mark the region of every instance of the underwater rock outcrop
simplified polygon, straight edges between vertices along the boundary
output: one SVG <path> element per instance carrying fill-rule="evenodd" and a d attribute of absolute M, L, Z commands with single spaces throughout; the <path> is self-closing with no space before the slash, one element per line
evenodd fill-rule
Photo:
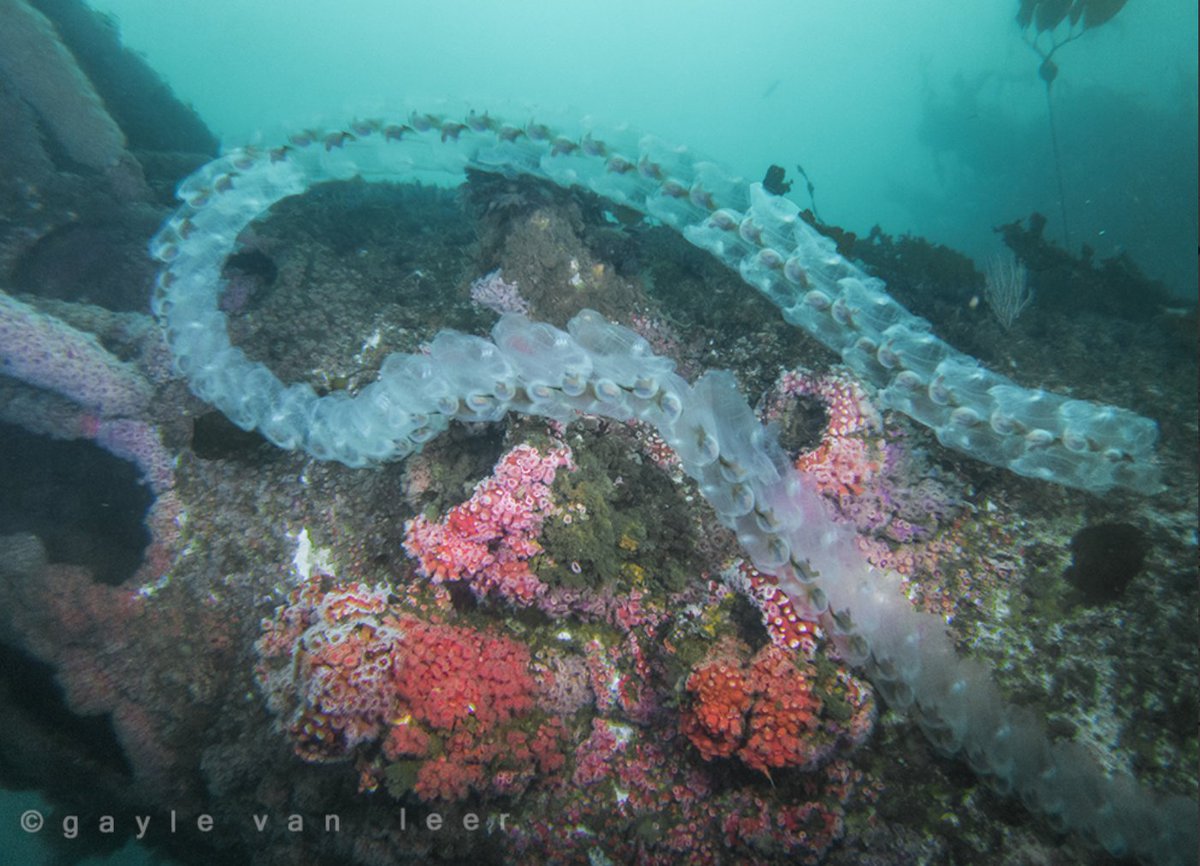
<path fill-rule="evenodd" d="M 154 241 L 152 251 L 165 265 L 153 300 L 180 368 L 196 392 L 246 428 L 257 428 L 278 445 L 358 467 L 404 457 L 417 451 L 454 421 L 495 421 L 512 409 L 566 423 L 581 413 L 642 421 L 656 428 L 759 570 L 772 574 L 804 613 L 824 617 L 844 659 L 866 666 L 890 706 L 911 709 L 940 751 L 964 754 L 975 769 L 1063 828 L 1084 832 L 1112 853 L 1164 864 L 1193 861 L 1196 804 L 1144 793 L 1129 776 L 1109 776 L 1075 743 L 1052 744 L 1037 717 L 1006 704 L 980 664 L 959 659 L 943 620 L 911 610 L 895 576 L 867 566 L 848 532 L 833 522 L 819 497 L 796 474 L 740 395 L 730 373 L 709 372 L 691 386 L 639 336 L 589 310 L 576 315 L 565 332 L 512 313 L 501 318 L 490 340 L 449 332 L 438 334 L 425 355 L 391 355 L 378 380 L 351 399 L 342 394 L 319 398 L 309 385 L 284 386 L 271 371 L 232 346 L 218 302 L 222 267 L 239 233 L 274 202 L 328 179 L 396 177 L 410 168 L 526 172 L 568 187 L 578 185 L 654 216 L 733 268 L 821 342 L 840 352 L 849 368 L 878 385 L 881 402 L 933 428 L 942 443 L 1018 473 L 1100 492 L 1120 484 L 1145 493 L 1160 489 L 1152 453 L 1155 423 L 1123 410 L 1022 388 L 954 351 L 883 292 L 882 282 L 864 274 L 800 220 L 795 205 L 729 179 L 720 170 L 656 141 L 561 135 L 535 122 L 519 128 L 476 113 L 458 121 L 414 113 L 406 123 L 363 122 L 330 131 L 305 131 L 277 149 L 235 151 L 189 178 L 179 190 L 185 203 Z"/>

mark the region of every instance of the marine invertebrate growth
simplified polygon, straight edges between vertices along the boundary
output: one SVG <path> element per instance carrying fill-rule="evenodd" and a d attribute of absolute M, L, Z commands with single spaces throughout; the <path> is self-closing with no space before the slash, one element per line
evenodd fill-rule
<path fill-rule="evenodd" d="M 277 149 L 236 151 L 204 167 L 180 185 L 181 207 L 151 243 L 152 254 L 164 264 L 153 302 L 179 365 L 198 395 L 217 405 L 240 426 L 257 429 L 278 445 L 357 466 L 406 456 L 445 428 L 451 418 L 492 421 L 517 407 L 514 374 L 540 386 L 545 358 L 533 353 L 527 370 L 471 340 L 444 333 L 432 342 L 429 357 L 391 356 L 380 372 L 380 379 L 352 401 L 338 395 L 320 399 L 307 385 L 284 386 L 269 369 L 232 347 L 219 306 L 221 266 L 239 232 L 275 202 L 323 181 L 358 176 L 389 177 L 420 165 L 434 171 L 519 171 L 565 186 L 581 186 L 657 218 L 731 268 L 783 310 L 784 318 L 841 354 L 849 369 L 880 386 L 880 402 L 932 428 L 942 444 L 1026 476 L 1096 491 L 1122 486 L 1150 493 L 1161 488 L 1153 456 L 1157 426 L 1129 411 L 1020 387 L 932 336 L 928 322 L 912 315 L 884 292 L 884 285 L 838 254 L 834 244 L 801 219 L 796 204 L 725 175 L 720 169 L 650 137 L 636 140 L 621 132 L 604 141 L 592 130 L 573 138 L 532 122 L 521 128 L 472 114 L 463 122 L 414 113 L 407 124 L 355 123 L 352 131 L 304 132 Z M 576 388 L 588 371 L 572 368 Z"/>
<path fill-rule="evenodd" d="M 146 522 L 157 541 L 147 571 L 159 578 L 169 557 L 166 551 L 174 541 L 179 504 L 171 489 L 175 486 L 175 455 L 165 447 L 151 409 L 154 349 L 159 344 L 151 323 L 143 317 L 140 330 L 151 338 L 144 341 L 141 365 L 121 360 L 106 349 L 94 335 L 81 331 L 56 317 L 40 311 L 0 290 L 0 420 L 55 439 L 86 439 L 134 465 L 157 497 Z"/>
<path fill-rule="evenodd" d="M 1010 256 L 996 256 L 989 260 L 985 273 L 984 297 L 999 322 L 1006 330 L 1010 329 L 1018 317 L 1033 300 L 1033 292 L 1028 283 L 1028 269 L 1014 257 Z"/>
<path fill-rule="evenodd" d="M 871 731 L 875 709 L 868 690 L 846 675 L 842 692 L 837 694 L 826 684 L 824 700 L 817 691 L 817 671 L 781 648 L 771 643 L 749 658 L 736 647 L 719 647 L 689 675 L 685 688 L 693 701 L 682 717 L 681 730 L 706 759 L 734 756 L 747 766 L 770 776 L 771 770 L 789 767 L 811 770 L 829 761 L 839 745 L 859 745 Z M 838 715 L 847 720 L 844 724 L 834 722 L 831 714 L 823 713 L 825 700 L 846 704 Z"/>
<path fill-rule="evenodd" d="M 354 396 L 318 397 L 307 385 L 284 386 L 270 371 L 231 345 L 218 304 L 221 265 L 237 233 L 271 203 L 327 179 L 391 173 L 415 158 L 434 168 L 524 171 L 564 185 L 579 185 L 653 215 L 732 268 L 784 309 L 784 316 L 838 351 L 854 373 L 879 384 L 882 401 L 933 428 L 943 443 L 1019 473 L 1097 491 L 1120 485 L 1147 492 L 1159 487 L 1152 455 L 1155 424 L 1130 412 L 1021 388 L 951 349 L 797 217 L 798 209 L 656 140 L 559 135 L 540 123 L 512 126 L 472 114 L 462 122 L 414 114 L 407 124 L 366 123 L 319 134 L 306 132 L 279 150 L 235 152 L 201 170 L 180 187 L 185 203 L 154 241 L 153 252 L 165 264 L 154 300 L 179 366 L 199 393 L 245 428 L 258 428 L 276 444 L 357 466 L 405 457 L 445 429 L 451 420 L 494 421 L 513 410 L 565 422 L 585 413 L 653 425 L 760 572 L 772 575 L 802 616 L 822 617 L 844 660 L 865 666 L 890 705 L 913 711 L 938 749 L 964 754 L 977 770 L 1057 822 L 1094 838 L 1111 851 L 1162 863 L 1186 862 L 1194 848 L 1195 804 L 1142 792 L 1129 777 L 1111 778 L 1075 744 L 1052 744 L 1039 720 L 1006 704 L 980 664 L 960 659 L 943 619 L 912 610 L 894 573 L 879 573 L 865 562 L 850 531 L 833 520 L 821 496 L 787 463 L 771 431 L 760 424 L 738 391 L 731 372 L 711 371 L 689 384 L 638 335 L 588 309 L 576 314 L 564 331 L 517 314 L 503 315 L 488 339 L 449 332 L 438 334 L 425 355 L 392 355 L 384 363 L 379 380 Z"/>
<path fill-rule="evenodd" d="M 132 365 L 122 362 L 102 347 L 96 339 L 0 291 L 0 373 L 40 389 L 54 392 L 76 404 L 83 410 L 102 418 L 135 415 L 145 408 L 150 399 L 151 387 Z"/>
<path fill-rule="evenodd" d="M 530 735 L 509 725 L 527 716 L 535 700 L 528 648 L 508 638 L 466 627 L 426 621 L 391 603 L 387 587 L 353 583 L 331 588 L 320 575 L 293 591 L 275 616 L 264 621 L 264 635 L 258 642 L 258 677 L 297 754 L 308 762 L 328 762 L 370 757 L 372 766 L 363 774 L 362 786 L 374 788 L 386 777 L 391 786 L 410 786 L 424 800 L 458 800 L 471 790 L 500 793 L 495 786 L 502 769 L 530 779 L 538 762 L 549 761 L 555 727 Z"/>
<path fill-rule="evenodd" d="M 542 549 L 537 540 L 544 517 L 555 510 L 549 489 L 558 468 L 572 468 L 571 451 L 565 445 L 554 448 L 544 456 L 531 446 L 519 445 L 501 458 L 492 475 L 478 485 L 469 500 L 453 508 L 443 521 L 435 523 L 422 515 L 408 522 L 404 548 L 419 561 L 419 572 L 435 582 L 464 581 L 478 598 L 492 593 L 520 605 L 530 605 L 546 588 L 525 563 Z"/>

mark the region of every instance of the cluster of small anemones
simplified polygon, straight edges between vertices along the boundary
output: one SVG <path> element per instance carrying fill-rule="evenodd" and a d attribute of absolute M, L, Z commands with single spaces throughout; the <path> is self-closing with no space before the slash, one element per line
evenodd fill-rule
<path fill-rule="evenodd" d="M 767 773 L 773 768 L 793 767 L 810 770 L 831 756 L 834 742 L 822 728 L 820 716 L 823 700 L 814 692 L 814 673 L 796 664 L 793 655 L 768 644 L 749 661 L 748 671 L 753 703 L 748 716 L 746 737 L 737 754 L 740 760 L 751 768 Z"/>
<path fill-rule="evenodd" d="M 628 628 L 617 640 L 604 640 L 594 637 L 583 645 L 584 655 L 583 661 L 597 710 L 602 714 L 617 713 L 638 723 L 646 723 L 659 712 L 661 695 L 654 685 L 654 659 L 658 642 L 653 626 Z"/>
<path fill-rule="evenodd" d="M 541 773 L 560 766 L 563 758 L 553 759 L 563 729 L 557 722 L 537 727 L 531 736 L 517 724 L 528 720 L 536 693 L 527 647 L 512 640 L 465 627 L 410 621 L 405 643 L 411 647 L 397 668 L 395 686 L 402 712 L 393 720 L 383 747 L 384 757 L 394 761 L 420 761 L 413 789 L 425 801 L 463 799 L 471 790 L 483 794 L 519 794 Z"/>
<path fill-rule="evenodd" d="M 751 792 L 740 792 L 730 797 L 724 805 L 722 823 L 725 845 L 730 849 L 752 851 L 760 856 L 773 853 L 792 863 L 817 865 L 833 843 L 844 834 L 844 825 L 841 804 L 827 804 L 820 801 L 774 804 Z"/>
<path fill-rule="evenodd" d="M 865 431 L 879 431 L 883 428 L 880 415 L 871 403 L 865 389 L 849 372 L 841 368 L 819 375 L 803 368 L 797 368 L 781 374 L 767 402 L 766 414 L 772 418 L 778 417 L 785 402 L 798 396 L 809 396 L 817 398 L 825 404 L 828 416 L 826 430 L 828 435 L 838 437 L 848 436 Z"/>
<path fill-rule="evenodd" d="M 797 613 L 789 597 L 779 587 L 775 576 L 761 572 L 746 560 L 740 560 L 722 572 L 722 578 L 729 587 L 745 595 L 760 611 L 764 625 L 773 643 L 781 648 L 800 652 L 807 656 L 814 654 L 822 633 L 817 623 L 803 619 Z"/>
<path fill-rule="evenodd" d="M 685 345 L 681 336 L 669 320 L 660 317 L 634 312 L 630 316 L 629 327 L 646 340 L 656 356 L 671 358 L 677 365 L 677 371 L 684 379 L 693 380 L 704 370 L 697 356 L 699 347 L 697 344 Z"/>
<path fill-rule="evenodd" d="M 258 673 L 272 709 L 279 714 L 298 755 L 311 763 L 360 758 L 360 784 L 373 789 L 384 779 L 390 762 L 414 762 L 416 794 L 426 800 L 457 800 L 474 791 L 486 794 L 518 794 L 540 773 L 556 772 L 565 760 L 561 741 L 565 732 L 557 720 L 537 725 L 531 714 L 537 694 L 528 647 L 512 639 L 472 628 L 422 620 L 393 604 L 388 588 L 357 583 L 328 588 L 328 578 L 315 578 L 295 590 L 273 618 L 266 619 L 257 648 L 260 658 Z"/>
<path fill-rule="evenodd" d="M 681 725 L 683 732 L 706 760 L 733 755 L 741 746 L 746 734 L 746 717 L 753 703 L 752 690 L 741 660 L 732 658 L 714 660 L 696 669 L 688 678 L 686 687 L 693 700 L 691 709 L 682 716 Z"/>
<path fill-rule="evenodd" d="M 818 446 L 797 456 L 795 466 L 812 480 L 822 492 L 837 498 L 857 496 L 880 470 L 882 444 L 878 437 L 882 429 L 882 421 L 863 388 L 849 373 L 839 370 L 819 375 L 799 368 L 782 373 L 765 403 L 764 415 L 767 420 L 778 420 L 796 397 L 805 396 L 819 399 L 826 408 L 828 419 Z"/>
<path fill-rule="evenodd" d="M 873 731 L 877 715 L 877 707 L 872 688 L 866 683 L 845 670 L 839 669 L 836 675 L 840 687 L 844 694 L 844 700 L 850 711 L 849 715 L 842 724 L 846 746 L 854 748 L 864 743 Z"/>
<path fill-rule="evenodd" d="M 787 652 L 769 644 L 748 661 L 741 654 L 722 649 L 719 655 L 698 666 L 687 679 L 686 689 L 693 700 L 681 718 L 681 730 L 706 759 L 735 756 L 748 766 L 767 773 L 773 768 L 792 767 L 811 768 L 829 755 L 832 745 L 829 736 L 820 736 L 822 700 L 813 692 L 811 677 L 799 668 Z"/>
<path fill-rule="evenodd" d="M 473 302 L 499 314 L 512 313 L 526 314 L 530 312 L 530 305 L 521 295 L 517 284 L 503 279 L 502 271 L 497 269 L 473 281 L 470 287 L 470 295 Z"/>
<path fill-rule="evenodd" d="M 528 560 L 543 550 L 538 541 L 545 516 L 558 512 L 550 489 L 559 468 L 574 468 L 570 449 L 565 444 L 551 449 L 544 455 L 532 446 L 521 444 L 502 456 L 491 476 L 478 484 L 469 500 L 451 509 L 442 522 L 434 522 L 422 515 L 407 522 L 404 546 L 409 555 L 417 559 L 419 573 L 435 582 L 465 581 L 478 598 L 493 594 L 523 606 L 533 605 L 547 588 L 528 567 Z"/>
<path fill-rule="evenodd" d="M 769 643 L 751 657 L 745 644 L 728 640 L 719 642 L 701 664 L 694 668 L 684 685 L 690 699 L 680 718 L 681 731 L 706 760 L 734 756 L 750 767 L 769 774 L 770 770 L 785 767 L 812 769 L 826 762 L 841 744 L 850 748 L 863 742 L 874 721 L 874 704 L 868 689 L 852 677 L 830 683 L 837 688 L 818 687 L 816 668 L 777 646 Z M 842 703 L 837 712 L 824 712 L 826 700 Z"/>
<path fill-rule="evenodd" d="M 468 627 L 412 621 L 407 623 L 404 642 L 405 652 L 395 675 L 397 692 L 413 715 L 436 730 L 449 731 L 472 718 L 475 724 L 487 727 L 498 725 L 532 708 L 534 685 L 529 669 L 530 657 L 527 647 L 508 638 L 490 635 Z"/>
<path fill-rule="evenodd" d="M 984 597 L 1009 583 L 1014 575 L 1020 572 L 1025 551 L 1013 536 L 1011 525 L 1005 522 L 1006 515 L 972 511 L 970 519 L 959 517 L 932 537 L 899 546 L 883 538 L 858 536 L 857 545 L 869 562 L 877 568 L 895 571 L 905 578 L 906 590 L 911 600 L 928 611 L 950 618 L 960 607 L 984 604 Z"/>
<path fill-rule="evenodd" d="M 597 710 L 603 714 L 611 713 L 617 706 L 621 695 L 620 687 L 622 675 L 617 666 L 620 651 L 614 646 L 607 645 L 597 638 L 592 638 L 585 646 L 585 661 L 588 678 L 594 697 Z"/>
<path fill-rule="evenodd" d="M 670 474 L 673 478 L 682 479 L 682 465 L 676 452 L 655 430 L 645 423 L 633 422 L 637 430 L 637 441 L 642 453 L 661 469 Z"/>
<path fill-rule="evenodd" d="M 388 609 L 386 587 L 352 583 L 334 590 L 323 587 L 328 578 L 315 577 L 292 592 L 285 606 L 263 622 L 263 634 L 255 646 L 260 659 L 257 672 L 271 708 L 282 716 L 297 755 L 314 762 L 345 759 L 358 745 L 377 739 L 396 710 L 397 697 L 392 685 L 392 667 L 405 631 Z"/>
<path fill-rule="evenodd" d="M 592 719 L 590 735 L 577 747 L 575 755 L 575 767 L 572 777 L 572 783 L 577 786 L 584 787 L 600 782 L 615 772 L 617 763 L 621 760 L 633 732 L 631 728 L 604 718 L 597 717 Z"/>

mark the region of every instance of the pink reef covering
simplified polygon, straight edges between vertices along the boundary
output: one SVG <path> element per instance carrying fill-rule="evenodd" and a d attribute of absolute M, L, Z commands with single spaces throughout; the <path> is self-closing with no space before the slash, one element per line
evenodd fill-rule
<path fill-rule="evenodd" d="M 532 446 L 520 445 L 508 452 L 497 465 L 492 476 L 479 483 L 470 499 L 451 510 L 444 520 L 436 524 L 422 515 L 408 522 L 404 546 L 408 553 L 419 560 L 419 573 L 435 582 L 464 581 L 479 598 L 493 594 L 522 606 L 529 606 L 545 593 L 546 587 L 529 568 L 528 560 L 542 551 L 537 539 L 546 516 L 556 511 L 550 488 L 558 468 L 573 468 L 571 450 L 562 444 L 543 455 Z"/>

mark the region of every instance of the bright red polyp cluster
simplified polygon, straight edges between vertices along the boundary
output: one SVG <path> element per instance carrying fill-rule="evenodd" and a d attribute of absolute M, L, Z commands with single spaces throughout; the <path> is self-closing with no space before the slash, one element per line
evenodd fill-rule
<path fill-rule="evenodd" d="M 715 661 L 695 670 L 688 679 L 686 688 L 695 697 L 691 711 L 683 717 L 683 731 L 707 761 L 717 757 L 728 757 L 741 747 L 746 731 L 746 716 L 752 705 L 752 694 L 749 680 L 743 668 L 737 662 Z"/>
<path fill-rule="evenodd" d="M 544 455 L 530 445 L 518 445 L 502 457 L 491 476 L 477 485 L 470 499 L 452 509 L 439 524 L 421 515 L 407 523 L 404 546 L 409 555 L 418 560 L 418 572 L 436 583 L 464 580 L 480 599 L 492 593 L 522 606 L 532 605 L 547 588 L 528 567 L 527 561 L 542 550 L 538 541 L 545 516 L 557 512 L 550 489 L 559 467 L 574 468 L 571 450 L 563 444 Z"/>
<path fill-rule="evenodd" d="M 414 622 L 408 624 L 404 645 L 405 652 L 395 673 L 395 689 L 411 715 L 436 731 L 450 732 L 472 717 L 485 729 L 501 724 L 533 707 L 534 682 L 529 672 L 530 657 L 527 648 L 509 639 L 487 635 L 470 628 Z"/>
<path fill-rule="evenodd" d="M 686 688 L 693 701 L 681 720 L 681 729 L 706 760 L 734 755 L 748 766 L 768 774 L 770 769 L 788 767 L 813 769 L 830 755 L 835 741 L 821 728 L 822 700 L 814 693 L 812 679 L 795 664 L 792 654 L 769 644 L 748 661 L 722 648 L 719 656 L 699 665 L 688 678 Z"/>
<path fill-rule="evenodd" d="M 767 773 L 770 768 L 793 767 L 811 769 L 831 755 L 831 744 L 827 738 L 816 736 L 821 725 L 819 717 L 823 701 L 813 693 L 811 678 L 797 667 L 792 656 L 771 644 L 757 654 L 750 662 L 750 680 L 755 693 L 755 700 L 749 717 L 748 736 L 737 756 L 748 766 Z"/>
<path fill-rule="evenodd" d="M 393 723 L 383 744 L 383 753 L 389 760 L 416 759 L 426 758 L 430 753 L 433 745 L 432 737 L 418 724 L 414 724 L 411 717 L 399 717 Z"/>
<path fill-rule="evenodd" d="M 273 709 L 280 714 L 296 754 L 312 763 L 359 757 L 365 786 L 374 788 L 385 776 L 388 763 L 409 762 L 416 776 L 411 789 L 424 800 L 458 800 L 473 790 L 484 794 L 519 793 L 536 777 L 536 770 L 549 771 L 562 767 L 561 725 L 551 722 L 537 725 L 532 713 L 536 691 L 528 647 L 507 637 L 465 626 L 426 621 L 392 603 L 387 587 L 356 583 L 325 589 L 326 578 L 315 578 L 293 592 L 287 605 L 263 623 L 258 674 Z"/>
<path fill-rule="evenodd" d="M 414 791 L 426 802 L 435 800 L 454 801 L 466 797 L 472 789 L 481 789 L 485 780 L 484 768 L 478 764 L 469 764 L 451 760 L 447 755 L 441 755 L 422 764 L 418 772 Z"/>

